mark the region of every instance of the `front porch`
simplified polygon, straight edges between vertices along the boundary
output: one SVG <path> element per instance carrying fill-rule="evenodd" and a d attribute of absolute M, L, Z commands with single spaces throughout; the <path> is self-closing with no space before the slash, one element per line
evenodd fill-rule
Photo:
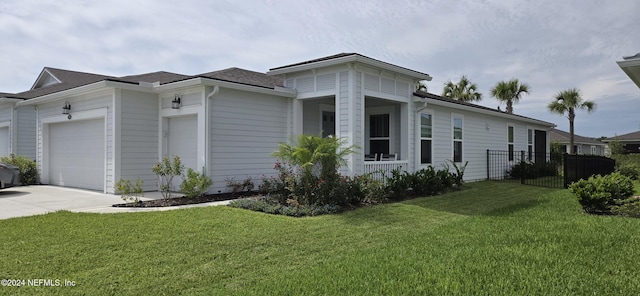
<path fill-rule="evenodd" d="M 350 156 L 348 160 L 349 166 L 341 172 L 350 175 L 358 175 L 371 173 L 375 179 L 384 180 L 385 176 L 391 176 L 391 171 L 399 168 L 410 171 L 409 132 L 408 103 L 366 96 L 363 101 L 364 104 L 354 104 L 353 109 L 336 109 L 347 107 L 337 102 L 334 96 L 315 98 L 301 100 L 302 126 L 302 133 L 306 134 L 327 136 L 332 135 L 342 138 L 347 139 L 349 145 L 355 145 L 359 147 L 359 153 Z"/>

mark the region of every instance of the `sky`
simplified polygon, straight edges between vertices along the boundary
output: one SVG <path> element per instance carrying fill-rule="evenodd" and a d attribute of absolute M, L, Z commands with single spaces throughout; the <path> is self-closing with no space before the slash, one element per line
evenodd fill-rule
<path fill-rule="evenodd" d="M 361 1 L 247 0 L 243 1 L 195 0 L 167 1 L 137 0 L 0 0 L 0 92 L 16 93 L 30 89 L 44 66 L 115 76 L 121 76 L 163 71 L 192 75 L 233 67 L 263 72 L 273 68 L 344 52 L 354 52 L 393 64 L 430 74 L 434 79 L 426 84 L 430 92 L 440 94 L 447 81 L 458 82 L 463 74 L 477 85 L 483 96 L 480 105 L 497 109 L 499 102 L 490 96 L 490 89 L 498 82 L 516 78 L 530 86 L 531 93 L 514 106 L 514 113 L 554 123 L 561 129 L 568 131 L 568 118 L 548 112 L 547 106 L 559 91 L 577 87 L 584 99 L 594 101 L 598 108 L 592 113 L 578 110 L 575 123 L 576 134 L 589 137 L 612 136 L 640 130 L 640 90 L 615 63 L 624 57 L 640 53 L 640 0 L 593 1 L 589 0 L 536 0 L 532 1 L 498 0 L 383 0 Z"/>

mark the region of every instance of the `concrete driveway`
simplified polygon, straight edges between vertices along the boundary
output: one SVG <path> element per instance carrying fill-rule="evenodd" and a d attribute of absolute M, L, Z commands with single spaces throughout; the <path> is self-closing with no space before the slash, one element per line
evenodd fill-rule
<path fill-rule="evenodd" d="M 112 207 L 113 204 L 125 203 L 118 195 L 105 194 L 93 191 L 61 187 L 44 185 L 38 185 L 36 186 L 28 186 L 14 187 L 0 190 L 0 219 L 37 215 L 63 210 L 75 212 L 102 213 L 134 212 L 157 211 L 162 211 L 185 208 L 228 204 L 229 201 L 207 203 L 191 205 L 155 208 L 120 208 Z M 146 200 L 162 198 L 160 192 L 147 192 L 142 200 Z"/>

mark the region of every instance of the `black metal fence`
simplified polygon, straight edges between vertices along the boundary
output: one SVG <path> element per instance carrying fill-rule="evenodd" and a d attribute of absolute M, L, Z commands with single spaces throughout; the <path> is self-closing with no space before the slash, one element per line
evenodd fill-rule
<path fill-rule="evenodd" d="M 606 175 L 615 171 L 615 160 L 607 157 L 594 155 L 564 155 L 564 187 L 566 188 L 572 183 L 581 179 L 587 179 L 593 175 Z"/>
<path fill-rule="evenodd" d="M 524 151 L 509 151 L 487 150 L 487 179 L 515 182 L 523 184 L 557 188 L 564 188 L 563 169 L 563 154 L 526 152 Z"/>
<path fill-rule="evenodd" d="M 566 188 L 572 183 L 581 179 L 586 179 L 593 175 L 599 174 L 604 175 L 613 173 L 615 165 L 615 160 L 606 157 L 593 155 L 573 155 L 558 153 L 540 153 L 520 151 L 507 151 L 487 150 L 487 179 L 515 182 L 523 184 L 556 188 Z"/>

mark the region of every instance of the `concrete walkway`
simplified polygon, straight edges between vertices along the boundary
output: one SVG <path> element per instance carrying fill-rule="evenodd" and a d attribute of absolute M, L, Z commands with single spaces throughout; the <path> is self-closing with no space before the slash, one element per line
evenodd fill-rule
<path fill-rule="evenodd" d="M 227 205 L 230 201 L 224 201 L 181 206 L 148 208 L 122 208 L 112 207 L 113 204 L 125 203 L 118 195 L 105 194 L 94 191 L 85 190 L 43 185 L 37 186 L 25 186 L 9 188 L 0 190 L 0 219 L 37 215 L 63 210 L 75 212 L 102 213 L 140 212 L 157 211 L 163 211 L 186 208 L 222 205 Z M 158 199 L 163 197 L 159 192 L 147 192 L 142 200 Z"/>

